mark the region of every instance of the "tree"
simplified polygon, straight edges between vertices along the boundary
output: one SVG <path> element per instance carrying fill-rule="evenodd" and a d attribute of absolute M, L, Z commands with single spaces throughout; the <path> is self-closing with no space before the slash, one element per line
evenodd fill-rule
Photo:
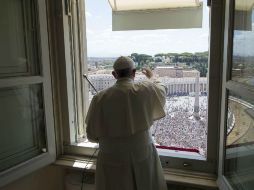
<path fill-rule="evenodd" d="M 203 62 L 204 63 L 195 63 L 193 67 L 194 68 L 200 72 L 200 76 L 202 77 L 206 77 L 208 64 Z"/>
<path fill-rule="evenodd" d="M 139 65 L 135 68 L 139 69 L 144 66 L 144 65 L 149 63 L 149 62 L 153 61 L 153 57 L 150 55 L 144 54 L 132 53 L 130 57 L 134 60 L 133 61 L 137 63 Z"/>
<path fill-rule="evenodd" d="M 160 62 L 162 62 L 162 59 L 159 57 L 155 57 L 154 61 L 157 63 Z"/>

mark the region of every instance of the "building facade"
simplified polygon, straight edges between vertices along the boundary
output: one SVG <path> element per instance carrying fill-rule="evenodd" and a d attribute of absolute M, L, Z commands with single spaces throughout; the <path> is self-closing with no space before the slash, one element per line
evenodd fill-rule
<path fill-rule="evenodd" d="M 168 96 L 175 95 L 194 95 L 196 87 L 196 85 L 199 85 L 199 93 L 202 94 L 206 94 L 208 89 L 207 78 L 205 77 L 199 77 L 198 83 L 197 84 L 196 77 L 186 77 L 178 78 L 162 77 L 160 78 L 159 78 L 163 84 L 167 87 L 167 94 Z M 100 91 L 111 86 L 116 82 L 115 78 L 111 75 L 107 74 L 96 74 L 94 75 L 89 75 L 89 78 L 92 83 L 97 90 Z M 137 81 L 145 80 L 145 77 L 141 75 L 137 75 L 135 79 Z M 94 92 L 93 90 L 90 86 L 90 90 L 93 94 Z"/>

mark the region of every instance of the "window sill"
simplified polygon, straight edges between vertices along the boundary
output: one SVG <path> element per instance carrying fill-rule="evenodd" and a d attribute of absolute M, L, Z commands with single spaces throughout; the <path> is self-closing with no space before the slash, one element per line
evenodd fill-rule
<path fill-rule="evenodd" d="M 203 188 L 207 190 L 213 190 L 218 189 L 217 182 L 216 184 L 217 177 L 214 175 L 206 173 L 191 171 L 181 170 L 168 168 L 164 168 L 164 177 L 168 184 L 178 184 L 186 186 L 194 187 L 199 188 Z"/>
<path fill-rule="evenodd" d="M 174 184 L 187 186 L 201 188 L 209 189 L 213 190 L 218 189 L 218 187 L 216 183 L 216 176 L 211 174 L 198 172 L 181 170 L 168 168 L 164 168 L 164 175 L 165 179 L 168 184 Z M 96 159 L 91 159 L 88 157 L 84 157 L 70 156 L 65 156 L 59 157 L 55 164 L 61 166 L 78 170 L 82 170 L 85 168 L 90 172 L 95 172 L 96 166 Z"/>
<path fill-rule="evenodd" d="M 198 153 L 184 151 L 170 150 L 166 150 L 157 148 L 157 149 L 159 156 L 174 157 L 179 158 L 183 158 L 197 160 L 201 160 L 205 161 L 207 159 Z"/>
<path fill-rule="evenodd" d="M 90 159 L 89 157 L 85 156 L 81 157 L 77 156 L 72 156 L 64 155 L 57 159 L 55 163 L 53 164 L 57 165 L 70 168 L 81 170 L 86 169 L 89 171 L 94 172 L 96 168 L 96 158 Z"/>
<path fill-rule="evenodd" d="M 171 150 L 158 148 L 157 149 L 159 156 L 174 157 L 179 158 L 183 158 L 196 160 L 200 160 L 205 161 L 206 159 L 206 158 L 198 153 L 185 151 L 173 150 Z M 94 143 L 86 141 L 82 142 L 73 144 L 71 145 L 73 146 L 88 148 L 97 148 L 99 147 L 98 143 Z"/>

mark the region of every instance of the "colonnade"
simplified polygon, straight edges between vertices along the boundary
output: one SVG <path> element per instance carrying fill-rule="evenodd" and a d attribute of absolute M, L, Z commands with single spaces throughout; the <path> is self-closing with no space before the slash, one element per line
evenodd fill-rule
<path fill-rule="evenodd" d="M 168 79 L 164 79 L 162 82 L 166 85 L 167 89 L 167 93 L 168 95 L 181 94 L 185 94 L 194 93 L 196 88 L 196 85 L 199 85 L 199 93 L 207 93 L 208 87 L 206 78 L 199 78 L 199 82 L 196 84 L 195 78 L 170 78 Z"/>
<path fill-rule="evenodd" d="M 198 83 L 195 77 L 174 78 L 165 77 L 164 77 L 160 79 L 163 84 L 167 87 L 167 95 L 188 95 L 192 93 L 195 93 L 196 85 L 199 85 L 199 93 L 207 93 L 208 89 L 207 78 L 201 77 L 199 78 Z M 111 86 L 115 83 L 115 80 L 112 75 L 106 75 L 99 74 L 101 75 L 95 75 L 89 76 L 89 80 L 90 79 L 92 83 L 98 91 L 102 90 Z M 137 76 L 137 81 L 142 80 L 145 78 L 138 78 Z"/>

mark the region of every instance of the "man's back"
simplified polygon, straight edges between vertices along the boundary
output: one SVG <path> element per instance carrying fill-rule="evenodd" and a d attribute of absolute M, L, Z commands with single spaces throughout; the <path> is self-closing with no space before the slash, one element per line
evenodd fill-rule
<path fill-rule="evenodd" d="M 163 108 L 165 101 L 165 89 L 162 85 L 153 83 L 147 81 L 138 83 L 134 83 L 132 79 L 124 78 L 117 81 L 115 85 L 99 93 L 94 99 L 91 106 L 96 105 L 96 109 L 100 109 L 94 112 L 98 113 L 93 115 L 99 119 L 96 126 L 93 125 L 91 131 L 89 128 L 89 120 L 87 121 L 88 127 L 88 134 L 96 138 L 103 137 L 116 137 L 129 136 L 134 134 L 139 131 L 147 129 L 152 125 L 153 121 L 160 118 L 165 116 Z M 93 109 L 89 110 L 93 112 Z M 90 115 L 92 113 L 87 113 Z"/>

